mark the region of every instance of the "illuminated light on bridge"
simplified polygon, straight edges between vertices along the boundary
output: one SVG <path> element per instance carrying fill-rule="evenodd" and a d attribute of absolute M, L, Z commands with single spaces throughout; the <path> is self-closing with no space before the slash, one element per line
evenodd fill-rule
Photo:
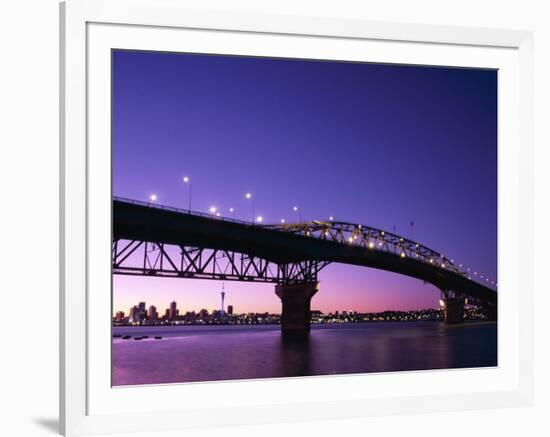
<path fill-rule="evenodd" d="M 229 212 L 233 213 L 234 212 L 234 208 L 229 208 Z"/>
<path fill-rule="evenodd" d="M 251 210 L 252 216 L 251 214 L 252 219 L 252 223 L 254 223 L 255 219 L 255 199 L 252 194 L 251 192 L 247 192 L 246 194 L 245 192 L 245 197 L 247 200 L 251 200 L 252 206 L 251 204 L 252 212 Z"/>
<path fill-rule="evenodd" d="M 472 304 L 482 306 L 496 320 L 497 292 L 486 285 L 488 278 L 481 284 L 473 280 L 447 258 L 439 259 L 440 253 L 398 235 L 367 226 L 349 223 L 314 221 L 296 224 L 260 224 L 251 227 L 249 222 L 226 219 L 217 220 L 211 215 L 184 211 L 143 202 L 113 198 L 113 273 L 118 274 L 163 277 L 265 282 L 277 284 L 276 291 L 283 304 L 282 332 L 298 331 L 303 332 L 309 331 L 309 320 L 310 298 L 319 291 L 318 273 L 329 263 L 343 263 L 379 269 L 402 274 L 431 283 L 441 291 L 449 323 L 460 323 L 462 313 L 460 306 L 467 297 Z M 379 246 L 378 250 L 371 250 L 376 242 Z"/>
<path fill-rule="evenodd" d="M 155 202 L 157 199 L 157 195 L 155 194 L 151 194 L 150 196 L 150 200 L 151 202 Z"/>
<path fill-rule="evenodd" d="M 209 209 L 210 213 L 212 213 L 212 214 L 216 213 L 217 209 L 215 206 L 211 206 Z"/>
<path fill-rule="evenodd" d="M 331 215 L 329 218 L 330 221 L 333 221 L 334 219 L 333 215 L 332 217 Z"/>
<path fill-rule="evenodd" d="M 285 219 L 284 218 L 279 221 L 283 224 L 285 223 Z"/>
<path fill-rule="evenodd" d="M 182 180 L 183 180 L 184 184 L 187 184 L 189 189 L 188 192 L 188 210 L 190 214 L 191 212 L 192 190 L 192 186 L 190 178 L 188 176 L 184 176 Z"/>
<path fill-rule="evenodd" d="M 218 211 L 216 214 L 216 217 L 220 217 L 221 215 Z"/>
<path fill-rule="evenodd" d="M 256 218 L 256 222 L 258 223 L 262 223 L 263 221 L 263 216 L 259 216 Z"/>
<path fill-rule="evenodd" d="M 295 206 L 292 208 L 294 212 L 298 212 L 299 216 L 299 221 L 301 225 L 302 222 L 302 212 L 300 208 L 297 207 L 299 206 Z"/>

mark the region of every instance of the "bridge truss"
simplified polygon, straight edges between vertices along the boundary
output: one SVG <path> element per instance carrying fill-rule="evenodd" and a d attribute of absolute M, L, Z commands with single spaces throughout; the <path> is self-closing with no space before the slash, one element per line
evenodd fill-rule
<path fill-rule="evenodd" d="M 155 242 L 131 240 L 114 240 L 112 249 L 113 269 L 114 274 L 185 278 L 229 280 L 251 282 L 262 282 L 282 284 L 306 283 L 317 282 L 318 272 L 330 262 L 311 260 L 295 263 L 277 264 L 264 259 L 237 252 L 179 245 L 171 245 Z"/>
<path fill-rule="evenodd" d="M 288 284 L 317 282 L 319 272 L 331 261 L 311 260 L 280 264 L 244 253 L 185 245 L 170 244 L 154 241 L 118 239 L 114 238 L 112 245 L 112 270 L 114 274 L 185 278 L 229 280 L 249 282 L 264 282 L 280 284 Z M 470 277 L 469 269 L 463 269 L 461 265 L 455 265 L 453 260 L 419 243 L 396 234 L 368 226 L 346 222 L 318 221 L 261 225 L 222 217 L 182 210 L 123 199 L 114 199 L 120 202 L 134 204 L 152 209 L 157 209 L 226 222 L 232 222 L 255 228 L 263 228 L 292 233 L 303 237 L 320 239 L 344 245 L 358 246 L 367 250 L 390 253 L 406 262 L 411 261 L 425 263 L 439 269 L 463 276 L 474 284 L 479 278 Z M 441 290 L 441 298 L 456 299 L 467 297 L 470 303 L 482 303 L 482 300 L 471 297 L 467 286 L 462 291 L 454 290 Z M 495 283 L 486 279 L 480 283 L 485 287 L 495 289 Z"/>
<path fill-rule="evenodd" d="M 370 250 L 388 252 L 403 258 L 410 258 L 448 270 L 466 276 L 466 272 L 462 270 L 449 259 L 442 254 L 416 242 L 386 231 L 362 225 L 343 222 L 330 222 L 315 221 L 303 223 L 293 224 L 265 225 L 270 228 L 302 235 L 340 243 L 360 246 Z"/>

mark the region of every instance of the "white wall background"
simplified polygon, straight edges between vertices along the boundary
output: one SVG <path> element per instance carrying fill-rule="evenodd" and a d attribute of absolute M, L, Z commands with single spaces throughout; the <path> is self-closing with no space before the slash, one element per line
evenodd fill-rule
<path fill-rule="evenodd" d="M 0 434 L 4 436 L 31 436 L 54 435 L 57 426 L 58 342 L 57 274 L 58 206 L 58 0 L 12 0 L 1 2 L 0 9 L 0 319 L 3 328 L 0 332 Z M 209 0 L 181 0 L 190 6 L 213 7 L 226 3 L 239 10 L 343 18 L 526 29 L 535 31 L 535 96 L 537 208 L 535 219 L 538 233 L 543 233 L 549 222 L 549 132 L 550 114 L 547 108 L 550 97 L 550 16 L 543 1 L 460 0 L 454 1 L 430 0 L 331 0 L 233 0 L 229 2 Z M 302 434 L 331 435 L 342 433 L 423 436 L 529 435 L 534 436 L 548 435 L 550 406 L 550 359 L 549 346 L 550 290 L 545 281 L 549 242 L 547 236 L 538 235 L 536 266 L 536 404 L 530 408 L 385 417 L 352 420 L 231 428 L 200 432 L 205 436 L 217 435 L 221 432 L 227 437 L 254 435 L 271 436 Z M 176 436 L 184 433 L 173 432 L 165 435 Z"/>

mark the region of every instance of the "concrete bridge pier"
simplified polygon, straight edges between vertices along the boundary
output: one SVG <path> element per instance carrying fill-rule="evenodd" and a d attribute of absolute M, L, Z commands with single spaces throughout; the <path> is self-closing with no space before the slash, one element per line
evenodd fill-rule
<path fill-rule="evenodd" d="M 282 333 L 286 336 L 304 336 L 308 334 L 310 330 L 310 305 L 311 299 L 317 292 L 319 288 L 319 282 L 314 283 L 290 284 L 277 285 L 275 288 L 276 295 L 281 299 L 282 305 L 281 323 Z"/>
<path fill-rule="evenodd" d="M 443 298 L 442 300 L 444 304 L 445 324 L 459 324 L 464 323 L 464 315 L 463 317 L 464 309 L 464 299 L 460 298 Z"/>
<path fill-rule="evenodd" d="M 483 311 L 486 316 L 488 321 L 497 321 L 497 306 L 495 305 L 487 305 L 483 307 Z"/>

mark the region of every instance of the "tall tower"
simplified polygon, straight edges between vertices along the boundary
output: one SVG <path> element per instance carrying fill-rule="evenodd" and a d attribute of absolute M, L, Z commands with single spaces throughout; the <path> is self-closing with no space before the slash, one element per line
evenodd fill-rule
<path fill-rule="evenodd" d="M 224 313 L 224 302 L 225 294 L 224 287 L 224 283 L 222 283 L 221 300 L 221 314 L 223 317 Z"/>

